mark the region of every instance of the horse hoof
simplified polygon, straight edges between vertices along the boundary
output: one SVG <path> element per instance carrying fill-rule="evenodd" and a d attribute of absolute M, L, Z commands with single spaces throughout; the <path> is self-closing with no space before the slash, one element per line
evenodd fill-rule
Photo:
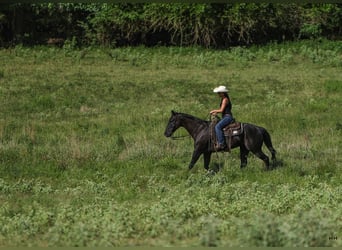
<path fill-rule="evenodd" d="M 208 175 L 212 176 L 216 174 L 216 172 L 215 171 L 211 169 L 212 170 L 207 170 L 207 175 L 210 176 Z"/>

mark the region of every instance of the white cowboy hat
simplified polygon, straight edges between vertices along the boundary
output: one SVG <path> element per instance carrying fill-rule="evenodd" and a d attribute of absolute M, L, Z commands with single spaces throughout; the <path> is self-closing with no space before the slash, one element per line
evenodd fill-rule
<path fill-rule="evenodd" d="M 213 91 L 215 93 L 221 93 L 228 92 L 228 89 L 224 86 L 218 86 L 220 87 L 216 87 Z"/>

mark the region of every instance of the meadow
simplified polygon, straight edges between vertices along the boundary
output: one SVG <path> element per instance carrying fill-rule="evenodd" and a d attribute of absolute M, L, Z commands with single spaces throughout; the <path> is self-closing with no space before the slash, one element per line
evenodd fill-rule
<path fill-rule="evenodd" d="M 169 47 L 77 48 L 71 43 L 66 43 L 63 48 L 18 46 L 0 51 L 0 246 L 258 246 L 342 246 L 342 158 L 341 153 L 342 139 L 342 41 L 317 40 L 249 47 L 235 47 L 224 50 L 213 50 L 196 47 Z M 191 172 L 187 168 L 193 148 L 192 139 L 170 140 L 163 135 L 171 110 L 188 113 L 206 120 L 210 111 L 218 106 L 220 100 L 212 91 L 217 85 L 225 85 L 229 88 L 235 117 L 238 121 L 253 123 L 264 127 L 270 132 L 278 157 L 277 167 L 271 171 L 265 171 L 262 162 L 251 154 L 246 169 L 240 170 L 239 150 L 228 153 L 219 153 L 212 156 L 211 168 L 221 167 L 215 175 L 205 172 L 201 158 Z M 186 135 L 185 129 L 178 129 L 176 136 Z"/>

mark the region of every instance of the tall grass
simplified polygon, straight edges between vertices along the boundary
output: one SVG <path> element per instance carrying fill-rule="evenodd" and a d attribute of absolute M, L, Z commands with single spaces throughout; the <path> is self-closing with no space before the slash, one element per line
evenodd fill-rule
<path fill-rule="evenodd" d="M 197 246 L 341 246 L 341 153 L 341 43 L 324 41 L 319 44 L 310 42 L 221 50 L 168 47 L 146 48 L 142 47 L 117 49 L 97 48 L 70 50 L 42 47 L 30 48 L 20 47 L 0 51 L 2 62 L 0 78 L 0 198 L 0 246 L 125 246 L 132 245 Z M 277 168 L 269 172 L 263 171 L 262 162 L 250 154 L 247 169 L 239 170 L 239 153 L 236 149 L 230 154 L 213 154 L 211 167 L 221 169 L 215 176 L 205 173 L 201 159 L 190 173 L 187 168 L 194 144 L 189 137 L 175 142 L 164 138 L 163 133 L 172 108 L 207 120 L 209 111 L 218 105 L 218 98 L 211 92 L 214 87 L 221 84 L 228 85 L 236 119 L 266 127 L 271 134 L 279 159 Z M 186 135 L 185 129 L 179 129 L 175 135 Z"/>

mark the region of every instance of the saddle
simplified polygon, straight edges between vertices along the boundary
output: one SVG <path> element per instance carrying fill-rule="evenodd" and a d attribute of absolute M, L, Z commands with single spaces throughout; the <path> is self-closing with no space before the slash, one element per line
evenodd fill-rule
<path fill-rule="evenodd" d="M 241 123 L 239 122 L 233 121 L 233 122 L 229 124 L 229 125 L 224 128 L 223 127 L 224 135 L 227 136 L 234 136 L 239 135 L 243 133 L 243 127 Z"/>

